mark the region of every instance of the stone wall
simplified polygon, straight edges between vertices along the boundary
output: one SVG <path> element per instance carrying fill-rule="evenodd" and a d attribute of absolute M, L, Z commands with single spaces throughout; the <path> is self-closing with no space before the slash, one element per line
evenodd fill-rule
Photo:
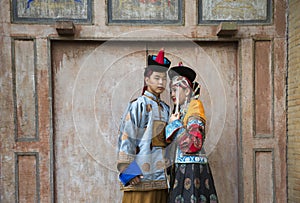
<path fill-rule="evenodd" d="M 300 133 L 299 135 L 300 129 L 300 70 L 300 22 L 299 20 L 300 16 L 299 12 L 300 6 L 300 2 L 296 0 L 289 0 L 289 13 L 288 30 L 289 34 L 288 39 L 288 68 L 287 91 L 287 115 L 288 123 L 287 121 L 288 138 L 288 154 L 287 158 L 288 174 L 288 202 L 300 202 Z"/>

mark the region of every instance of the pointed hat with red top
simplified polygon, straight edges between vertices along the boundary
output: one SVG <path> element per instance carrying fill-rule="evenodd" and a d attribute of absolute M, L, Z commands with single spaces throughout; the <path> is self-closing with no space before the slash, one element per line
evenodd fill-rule
<path fill-rule="evenodd" d="M 164 49 L 162 48 L 157 55 L 148 55 L 147 66 L 145 69 L 144 73 L 144 77 L 150 77 L 153 72 L 167 72 L 171 64 L 171 61 L 165 57 L 164 56 Z M 144 85 L 142 93 L 143 94 L 147 88 L 145 81 L 144 80 Z"/>
<path fill-rule="evenodd" d="M 164 50 L 165 49 L 161 48 L 157 55 L 149 55 L 148 58 L 148 68 L 152 69 L 153 71 L 162 72 L 166 72 L 170 66 L 171 65 L 171 61 L 165 57 L 164 56 Z"/>

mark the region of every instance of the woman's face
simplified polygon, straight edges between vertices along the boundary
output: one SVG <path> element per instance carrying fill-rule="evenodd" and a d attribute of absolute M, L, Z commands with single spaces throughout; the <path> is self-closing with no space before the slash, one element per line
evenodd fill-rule
<path fill-rule="evenodd" d="M 179 101 L 179 105 L 181 105 L 185 103 L 186 99 L 186 96 L 187 98 L 190 92 L 189 88 L 182 88 L 181 86 L 175 85 L 171 87 L 171 98 L 175 105 L 177 103 L 176 99 L 176 93 L 179 96 L 178 101 Z M 179 93 L 176 92 L 178 91 Z"/>
<path fill-rule="evenodd" d="M 157 96 L 158 96 L 165 90 L 167 81 L 167 77 L 165 72 L 153 72 L 149 77 L 145 77 L 145 81 L 147 86 L 147 90 Z"/>

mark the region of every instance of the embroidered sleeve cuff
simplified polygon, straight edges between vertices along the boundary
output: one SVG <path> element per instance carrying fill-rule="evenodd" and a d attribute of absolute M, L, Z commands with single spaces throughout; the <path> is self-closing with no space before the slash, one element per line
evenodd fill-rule
<path fill-rule="evenodd" d="M 171 141 L 174 136 L 179 129 L 183 127 L 183 126 L 180 120 L 176 120 L 170 123 L 166 126 L 166 140 L 167 142 Z"/>

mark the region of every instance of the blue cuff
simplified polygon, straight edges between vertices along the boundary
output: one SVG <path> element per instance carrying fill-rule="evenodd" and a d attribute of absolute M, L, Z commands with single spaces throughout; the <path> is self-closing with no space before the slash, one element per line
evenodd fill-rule
<path fill-rule="evenodd" d="M 172 138 L 177 131 L 181 128 L 182 128 L 183 125 L 182 122 L 178 119 L 170 123 L 166 126 L 166 139 L 167 141 L 171 139 L 172 139 Z"/>
<path fill-rule="evenodd" d="M 126 186 L 128 185 L 129 181 L 136 177 L 137 176 L 142 175 L 142 172 L 140 168 L 134 160 L 132 163 L 131 161 L 131 165 L 130 163 L 127 168 L 121 173 L 120 172 L 119 178 L 123 185 Z"/>

